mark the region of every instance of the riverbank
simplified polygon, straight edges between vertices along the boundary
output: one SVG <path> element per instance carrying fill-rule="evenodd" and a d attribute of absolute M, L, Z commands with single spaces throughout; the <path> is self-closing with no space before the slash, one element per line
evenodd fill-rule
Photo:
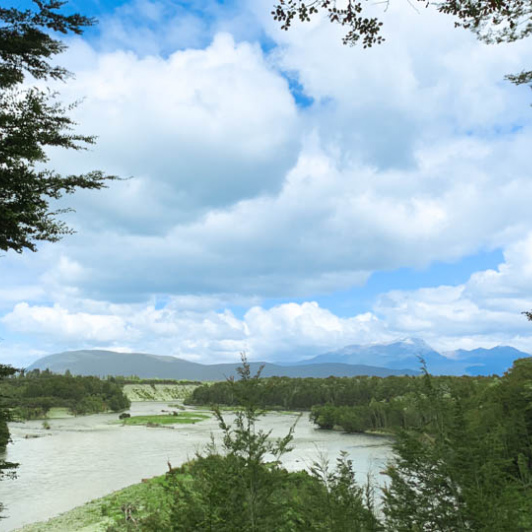
<path fill-rule="evenodd" d="M 89 532 L 104 532 L 119 519 L 130 509 L 134 508 L 137 517 L 142 517 L 157 509 L 160 505 L 161 499 L 166 494 L 160 485 L 164 475 L 144 480 L 140 483 L 132 485 L 63 513 L 47 521 L 36 523 L 19 528 L 14 532 L 74 532 L 78 531 Z"/>
<path fill-rule="evenodd" d="M 125 384 L 123 388 L 123 393 L 132 403 L 155 402 L 161 403 L 176 402 L 176 405 L 169 405 L 170 407 L 182 409 L 182 404 L 192 394 L 193 390 L 199 386 L 199 384 L 185 383 L 177 382 L 174 384 Z M 79 414 L 75 414 L 65 407 L 51 407 L 48 411 L 41 413 L 43 415 L 27 417 L 19 417 L 15 416 L 16 420 L 22 422 L 31 420 L 36 421 L 58 420 L 70 418 L 76 416 L 87 416 L 94 415 L 94 412 Z M 113 412 L 109 410 L 99 414 L 107 414 Z"/>
<path fill-rule="evenodd" d="M 49 420 L 50 429 L 44 429 L 40 420 L 9 424 L 14 443 L 8 446 L 6 459 L 20 464 L 16 480 L 5 480 L 0 483 L 0 499 L 6 506 L 0 526 L 2 531 L 12 531 L 31 524 L 44 521 L 65 512 L 69 513 L 68 520 L 54 523 L 54 528 L 41 528 L 46 530 L 98 532 L 107 522 L 99 509 L 99 498 L 138 485 L 140 479 L 154 477 L 165 473 L 170 462 L 174 468 L 192 459 L 210 443 L 212 434 L 218 443 L 222 436 L 217 421 L 212 415 L 198 423 L 174 424 L 171 429 L 126 425 L 119 421 L 117 414 L 99 414 Z M 376 436 L 350 435 L 316 429 L 306 416 L 283 414 L 270 412 L 260 419 L 258 426 L 275 438 L 284 436 L 299 416 L 294 435 L 294 450 L 283 458 L 283 464 L 290 471 L 310 468 L 313 462 L 325 458 L 333 465 L 342 450 L 347 452 L 363 482 L 367 472 L 375 472 L 377 484 L 383 477 L 376 474 L 383 470 L 391 453 L 390 439 Z M 161 416 L 173 408 L 171 403 L 134 402 L 130 411 L 132 416 Z M 185 408 L 191 416 L 210 413 L 192 408 Z M 234 414 L 227 412 L 223 414 L 230 424 L 234 419 Z"/>

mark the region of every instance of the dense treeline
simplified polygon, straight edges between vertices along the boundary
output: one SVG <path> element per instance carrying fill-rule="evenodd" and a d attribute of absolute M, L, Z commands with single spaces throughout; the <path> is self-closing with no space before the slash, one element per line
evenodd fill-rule
<path fill-rule="evenodd" d="M 65 375 L 55 374 L 47 370 L 34 370 L 26 373 L 19 373 L 3 380 L 0 386 L 0 393 L 11 410 L 12 417 L 16 419 L 31 419 L 44 417 L 52 407 L 59 407 L 68 408 L 74 415 L 90 414 L 108 411 L 119 411 L 129 408 L 130 402 L 123 392 L 121 384 L 112 377 L 102 379 L 92 376 L 72 376 L 68 371 Z"/>
<path fill-rule="evenodd" d="M 0 385 L 0 452 L 4 451 L 10 439 L 9 431 L 7 423 L 11 420 L 11 414 L 10 405 L 3 391 L 1 383 Z M 0 365 L 0 383 L 16 374 L 17 370 L 10 366 Z"/>
<path fill-rule="evenodd" d="M 417 426 L 426 422 L 426 409 L 420 400 L 418 391 L 422 381 L 421 376 L 392 376 L 384 378 L 379 377 L 359 376 L 357 377 L 302 378 L 274 377 L 260 380 L 256 390 L 256 402 L 263 408 L 278 408 L 296 410 L 311 410 L 311 418 L 320 428 L 329 429 L 337 427 L 349 432 L 381 431 L 390 432 Z M 496 377 L 456 377 L 442 376 L 432 378 L 435 385 L 451 397 L 467 402 L 496 380 Z M 234 383 L 221 382 L 210 385 L 204 385 L 194 390 L 189 401 L 192 404 L 215 404 L 231 406 L 238 406 L 238 388 L 243 384 L 239 381 Z"/>
<path fill-rule="evenodd" d="M 395 448 L 397 460 L 388 470 L 391 481 L 390 487 L 385 494 L 385 511 L 387 524 L 390 530 L 421 530 L 532 531 L 532 358 L 516 360 L 513 366 L 502 378 L 492 379 L 487 386 L 482 386 L 469 396 L 463 397 L 440 385 L 439 381 L 426 374 L 421 380 L 416 396 L 419 403 L 418 410 L 423 410 L 425 416 L 407 430 L 398 430 Z"/>
<path fill-rule="evenodd" d="M 260 384 L 257 388 L 257 401 L 263 408 L 278 408 L 300 410 L 309 410 L 316 405 L 332 404 L 338 406 L 351 406 L 357 404 L 366 403 L 373 398 L 377 400 L 387 400 L 414 390 L 416 377 L 407 376 L 382 378 L 378 377 L 359 376 L 353 377 L 306 378 L 274 377 L 259 380 Z M 190 401 L 194 404 L 216 404 L 232 406 L 238 406 L 238 394 L 234 392 L 243 384 L 239 381 L 234 383 L 228 382 L 217 382 L 211 385 L 204 385 L 194 390 Z"/>
<path fill-rule="evenodd" d="M 413 377 L 408 381 L 404 380 L 402 388 L 398 382 L 391 386 L 375 383 L 374 387 L 369 387 L 370 391 L 353 402 L 345 404 L 334 402 L 312 406 L 310 417 L 313 422 L 321 428 L 328 429 L 339 428 L 349 433 L 362 432 L 390 432 L 394 433 L 400 430 L 413 429 L 427 425 L 430 420 L 429 398 L 422 392 L 424 377 Z M 483 391 L 499 379 L 495 378 L 476 377 L 431 377 L 431 382 L 450 402 L 457 401 L 466 409 L 470 409 L 476 404 L 475 399 L 482 395 Z M 382 395 L 382 387 L 389 393 Z"/>

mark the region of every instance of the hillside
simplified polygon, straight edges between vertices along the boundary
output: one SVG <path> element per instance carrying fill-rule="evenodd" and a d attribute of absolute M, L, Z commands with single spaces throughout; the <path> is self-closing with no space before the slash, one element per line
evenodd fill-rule
<path fill-rule="evenodd" d="M 425 362 L 429 371 L 436 375 L 481 375 L 502 374 L 510 368 L 515 359 L 530 357 L 529 354 L 508 346 L 499 346 L 489 349 L 459 350 L 442 354 L 435 350 L 423 340 L 418 338 L 407 338 L 396 342 L 362 345 L 351 345 L 304 360 L 287 362 L 280 364 L 264 363 L 263 376 L 314 377 L 371 375 L 380 376 L 415 374 L 419 373 L 421 357 Z M 37 360 L 27 370 L 47 368 L 56 373 L 63 373 L 68 369 L 73 375 L 126 376 L 135 375 L 142 378 L 161 378 L 206 381 L 219 381 L 235 375 L 239 363 L 205 365 L 174 357 L 135 353 L 120 353 L 103 350 L 81 350 L 50 355 Z M 254 361 L 250 366 L 255 373 L 263 363 Z"/>
<path fill-rule="evenodd" d="M 499 346 L 489 349 L 480 348 L 472 350 L 459 350 L 442 354 L 435 350 L 423 340 L 418 338 L 409 338 L 399 341 L 380 344 L 356 345 L 350 345 L 338 350 L 322 354 L 307 360 L 298 361 L 300 365 L 332 363 L 359 364 L 377 363 L 387 369 L 410 368 L 420 368 L 420 357 L 425 361 L 428 371 L 436 375 L 486 375 L 497 374 L 501 375 L 510 368 L 516 359 L 529 357 L 529 354 L 508 346 Z"/>
<path fill-rule="evenodd" d="M 204 365 L 173 357 L 134 353 L 119 353 L 101 350 L 83 350 L 66 352 L 47 356 L 38 360 L 28 367 L 26 371 L 47 369 L 56 373 L 63 373 L 68 369 L 73 375 L 126 376 L 136 375 L 141 378 L 160 378 L 205 381 L 219 381 L 237 375 L 236 369 L 240 364 L 226 364 Z M 400 375 L 408 374 L 415 375 L 416 371 L 408 369 L 392 369 L 360 364 L 330 363 L 290 366 L 280 366 L 265 362 L 262 376 L 315 377 L 369 375 L 379 376 Z M 254 361 L 251 365 L 252 372 L 256 372 L 262 364 Z"/>

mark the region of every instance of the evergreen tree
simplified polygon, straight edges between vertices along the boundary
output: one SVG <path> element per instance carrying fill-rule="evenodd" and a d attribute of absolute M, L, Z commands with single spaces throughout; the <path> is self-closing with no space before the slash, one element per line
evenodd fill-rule
<path fill-rule="evenodd" d="M 270 432 L 257 428 L 257 422 L 264 413 L 259 406 L 261 395 L 266 388 L 260 378 L 260 371 L 253 377 L 244 356 L 238 382 L 231 379 L 228 383 L 241 407 L 235 412 L 233 421 L 229 423 L 218 408 L 213 408 L 223 434 L 220 449 L 213 441 L 205 454 L 199 454 L 196 459 L 179 468 L 173 469 L 166 475 L 166 490 L 169 501 L 168 508 L 141 521 L 140 529 L 153 531 L 168 530 L 184 532 L 200 531 L 299 532 L 378 532 L 381 528 L 373 508 L 373 494 L 369 488 L 361 488 L 356 483 L 351 461 L 344 454 L 339 458 L 336 469 L 331 472 L 326 466 L 315 464 L 310 475 L 306 472 L 290 473 L 281 466 L 281 457 L 291 450 L 294 424 L 284 437 L 273 440 Z"/>
<path fill-rule="evenodd" d="M 70 74 L 66 69 L 52 64 L 51 59 L 64 50 L 66 45 L 52 35 L 70 33 L 81 34 L 84 28 L 94 24 L 94 20 L 78 14 L 66 15 L 59 12 L 65 2 L 54 0 L 33 0 L 37 9 L 0 8 L 0 250 L 21 252 L 26 249 L 36 251 L 36 241 L 55 241 L 72 232 L 57 216 L 69 209 L 54 210 L 52 204 L 56 200 L 79 189 L 99 189 L 105 186 L 106 181 L 115 178 L 96 171 L 81 175 L 63 176 L 52 170 L 41 168 L 48 160 L 46 150 L 51 147 L 81 150 L 94 143 L 95 137 L 79 135 L 72 133 L 75 123 L 67 116 L 73 105 L 64 107 L 56 101 L 55 93 L 22 84 L 33 80 L 66 80 Z"/>

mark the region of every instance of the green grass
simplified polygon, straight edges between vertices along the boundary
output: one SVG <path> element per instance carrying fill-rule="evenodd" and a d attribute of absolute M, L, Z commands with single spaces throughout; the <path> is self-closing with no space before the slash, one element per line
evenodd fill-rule
<path fill-rule="evenodd" d="M 140 517 L 151 514 L 160 508 L 163 500 L 167 497 L 162 485 L 165 477 L 164 475 L 128 487 L 102 498 L 93 501 L 53 518 L 48 521 L 25 526 L 21 530 L 25 532 L 72 532 L 76 531 L 91 532 L 104 532 L 115 523 L 123 521 L 124 508 L 134 508 L 135 517 Z M 125 529 L 123 522 L 119 529 Z"/>
<path fill-rule="evenodd" d="M 260 411 L 266 413 L 272 413 L 282 415 L 297 416 L 308 412 L 308 410 L 283 410 L 276 408 L 265 408 Z M 224 406 L 216 405 L 216 406 L 220 412 L 235 413 L 239 411 L 244 411 L 243 407 L 237 406 Z M 205 404 L 188 404 L 189 408 L 194 408 L 201 412 L 212 412 L 213 408 L 213 405 Z"/>
<path fill-rule="evenodd" d="M 210 415 L 202 413 L 190 412 L 180 412 L 177 416 L 171 414 L 159 415 L 136 416 L 124 419 L 122 422 L 127 425 L 158 425 L 181 424 L 194 424 L 205 419 L 210 418 Z"/>

